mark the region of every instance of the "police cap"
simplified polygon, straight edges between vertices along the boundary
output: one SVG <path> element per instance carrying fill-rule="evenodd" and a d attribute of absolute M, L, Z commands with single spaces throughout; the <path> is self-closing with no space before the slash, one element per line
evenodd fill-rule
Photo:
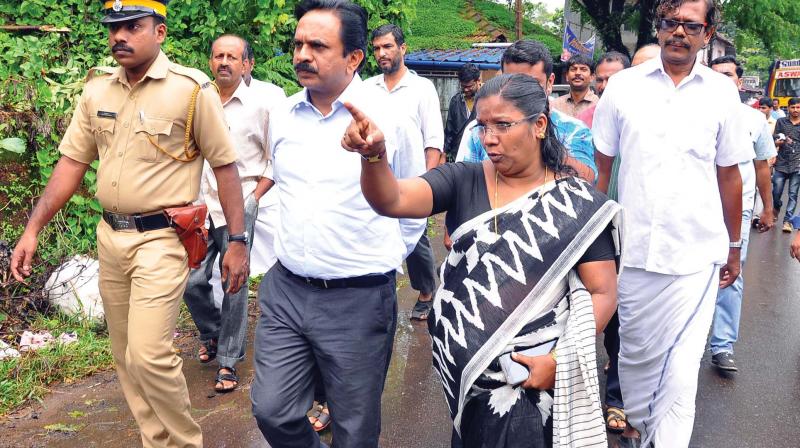
<path fill-rule="evenodd" d="M 149 16 L 157 16 L 166 20 L 167 4 L 171 0 L 101 0 L 105 15 L 101 22 L 105 24 L 117 22 L 127 21 Z"/>

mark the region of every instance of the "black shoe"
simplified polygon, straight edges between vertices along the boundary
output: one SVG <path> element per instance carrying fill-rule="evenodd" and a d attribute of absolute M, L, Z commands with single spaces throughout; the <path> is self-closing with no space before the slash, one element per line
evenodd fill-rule
<path fill-rule="evenodd" d="M 712 356 L 712 364 L 721 370 L 735 372 L 739 369 L 736 367 L 734 358 L 732 353 L 726 352 L 721 352 Z"/>

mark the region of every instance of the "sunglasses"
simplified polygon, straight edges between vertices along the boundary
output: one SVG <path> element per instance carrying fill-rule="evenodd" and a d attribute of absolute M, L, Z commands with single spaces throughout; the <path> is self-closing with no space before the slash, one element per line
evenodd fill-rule
<path fill-rule="evenodd" d="M 659 30 L 672 33 L 677 30 L 678 26 L 682 26 L 687 35 L 699 35 L 707 26 L 706 22 L 701 23 L 699 22 L 686 22 L 669 19 L 661 19 L 659 23 Z"/>

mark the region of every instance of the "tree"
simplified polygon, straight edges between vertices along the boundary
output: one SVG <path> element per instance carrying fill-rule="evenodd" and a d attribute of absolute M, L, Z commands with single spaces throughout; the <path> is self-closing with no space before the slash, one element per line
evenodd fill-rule
<path fill-rule="evenodd" d="M 798 36 L 800 36 L 800 3 L 796 0 L 729 0 L 724 3 L 723 15 L 726 20 L 734 24 L 739 31 L 736 37 L 737 48 L 747 44 L 753 39 L 758 40 L 771 58 L 789 58 L 800 57 L 800 46 L 798 46 Z"/>
<path fill-rule="evenodd" d="M 573 0 L 573 5 L 579 11 L 584 22 L 588 22 L 594 27 L 607 50 L 614 50 L 630 56 L 630 51 L 622 42 L 622 27 L 626 24 L 628 29 L 635 29 L 637 34 L 636 48 L 655 41 L 654 27 L 655 11 L 658 0 Z"/>
<path fill-rule="evenodd" d="M 751 41 L 752 37 L 761 42 L 755 47 L 763 47 L 767 54 L 761 57 L 779 58 L 800 57 L 800 48 L 797 44 L 797 36 L 800 36 L 800 1 L 793 0 L 715 0 L 721 5 L 726 27 L 736 39 L 737 48 L 748 43 L 748 48 L 754 48 Z M 594 28 L 608 50 L 615 50 L 629 55 L 629 51 L 622 42 L 622 25 L 637 32 L 636 48 L 655 41 L 655 12 L 660 0 L 572 0 L 574 8 L 580 12 L 584 23 L 590 23 Z M 746 37 L 738 38 L 741 33 Z"/>

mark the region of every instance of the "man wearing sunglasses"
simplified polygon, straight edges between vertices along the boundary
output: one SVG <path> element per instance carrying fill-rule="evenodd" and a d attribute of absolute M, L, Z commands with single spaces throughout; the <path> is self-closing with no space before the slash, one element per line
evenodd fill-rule
<path fill-rule="evenodd" d="M 740 273 L 742 182 L 738 164 L 756 158 L 744 126 L 738 125 L 739 96 L 736 87 L 724 76 L 702 65 L 697 53 L 712 39 L 719 10 L 715 0 L 660 0 L 656 15 L 661 56 L 612 76 L 597 107 L 592 130 L 597 151 L 598 188 L 606 189 L 615 155 L 621 156 L 618 184 L 619 201 L 626 209 L 627 250 L 618 290 L 620 330 L 619 375 L 629 422 L 626 436 L 635 437 L 638 429 L 643 446 L 688 447 L 694 423 L 698 370 L 713 317 L 718 289 L 729 287 Z"/>

